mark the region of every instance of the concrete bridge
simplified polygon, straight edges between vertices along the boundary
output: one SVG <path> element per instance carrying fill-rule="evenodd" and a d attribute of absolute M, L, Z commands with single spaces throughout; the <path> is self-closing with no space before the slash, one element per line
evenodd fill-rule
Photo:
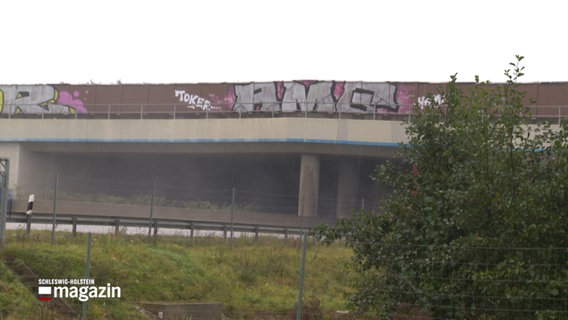
<path fill-rule="evenodd" d="M 11 159 L 10 187 L 16 198 L 24 199 L 28 193 L 45 194 L 48 199 L 54 190 L 53 178 L 57 175 L 63 177 L 58 187 L 60 193 L 82 192 L 91 181 L 110 181 L 180 186 L 192 190 L 206 190 L 235 189 L 250 191 L 256 194 L 269 194 L 275 197 L 280 194 L 295 195 L 294 208 L 272 208 L 279 214 L 302 215 L 308 217 L 334 218 L 349 215 L 351 209 L 360 207 L 360 199 L 365 199 L 369 207 L 383 192 L 368 177 L 378 162 L 391 157 L 405 137 L 402 121 L 406 116 L 382 119 L 374 114 L 364 115 L 318 114 L 316 118 L 307 113 L 274 114 L 262 113 L 260 117 L 255 113 L 243 114 L 234 112 L 224 116 L 193 118 L 178 118 L 144 115 L 107 117 L 103 119 L 77 117 L 73 115 L 46 117 L 44 116 L 0 118 L 0 156 Z M 120 193 L 131 196 L 143 192 L 130 187 Z M 115 193 L 101 184 L 94 193 Z M 197 195 L 185 194 L 193 200 Z"/>
<path fill-rule="evenodd" d="M 369 177 L 378 163 L 392 157 L 400 142 L 406 141 L 403 122 L 409 115 L 412 104 L 426 106 L 443 100 L 437 89 L 442 84 L 395 82 L 360 82 L 300 80 L 250 83 L 185 84 L 132 84 L 100 85 L 92 84 L 0 85 L 0 158 L 11 159 L 10 188 L 17 200 L 25 200 L 29 193 L 35 193 L 38 203 L 92 202 L 95 194 L 99 202 L 117 204 L 113 210 L 92 204 L 90 214 L 103 214 L 107 210 L 128 214 L 126 209 L 118 209 L 119 204 L 158 201 L 158 207 L 181 208 L 172 216 L 185 217 L 189 214 L 179 210 L 186 208 L 215 210 L 229 203 L 240 208 L 255 208 L 248 211 L 270 215 L 269 220 L 305 217 L 332 219 L 349 215 L 353 208 L 371 207 L 389 190 L 382 190 Z M 524 102 L 530 106 L 535 120 L 553 117 L 557 119 L 568 115 L 568 82 L 522 84 L 519 88 L 527 92 Z M 463 83 L 458 86 L 465 91 L 471 84 Z"/>

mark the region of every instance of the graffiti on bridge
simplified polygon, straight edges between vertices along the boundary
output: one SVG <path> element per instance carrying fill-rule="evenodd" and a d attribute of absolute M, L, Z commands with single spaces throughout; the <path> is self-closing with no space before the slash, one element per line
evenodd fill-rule
<path fill-rule="evenodd" d="M 192 94 L 188 93 L 184 90 L 175 90 L 175 96 L 179 98 L 179 102 L 183 102 L 187 104 L 187 108 L 194 109 L 199 108 L 203 110 L 220 110 L 220 108 L 212 105 L 212 102 L 196 94 Z"/>
<path fill-rule="evenodd" d="M 408 114 L 413 104 L 422 107 L 443 103 L 443 97 L 438 94 L 441 84 L 410 82 L 367 82 L 298 80 L 286 81 L 235 83 L 190 83 L 160 84 L 100 84 L 0 85 L 0 114 L 74 114 L 87 113 L 92 114 L 152 112 L 159 113 L 187 113 L 204 111 L 211 112 L 301 112 Z M 528 92 L 526 104 L 532 103 L 529 98 L 536 96 L 536 106 L 564 106 L 568 104 L 566 93 L 568 89 L 568 82 L 561 83 L 545 83 L 523 84 L 522 89 Z M 558 108 L 551 111 L 544 109 L 538 115 L 549 113 L 558 114 Z M 467 89 L 471 84 L 465 83 L 460 85 L 462 89 Z"/>
<path fill-rule="evenodd" d="M 47 85 L 17 85 L 13 86 L 0 86 L 0 114 L 18 114 L 22 113 L 41 114 L 63 114 L 84 113 L 87 111 L 84 107 L 83 103 L 79 98 L 79 92 L 75 91 L 71 93 L 67 91 L 59 91 L 54 87 Z"/>
<path fill-rule="evenodd" d="M 147 110 L 154 112 L 169 112 L 173 106 L 183 106 L 175 112 L 211 111 L 256 112 L 296 112 L 300 111 L 315 112 L 392 113 L 406 113 L 413 102 L 414 92 L 408 85 L 384 82 L 310 81 L 286 81 L 239 83 L 183 84 L 129 84 L 99 85 L 95 84 L 81 85 L 60 84 L 52 85 L 0 85 L 0 114 L 49 114 L 106 113 L 111 112 L 133 112 L 141 110 L 140 106 L 151 106 Z"/>
<path fill-rule="evenodd" d="M 397 101 L 397 89 L 396 85 L 388 83 L 341 82 L 332 81 L 293 81 L 285 82 L 234 84 L 235 100 L 233 110 L 241 111 L 280 111 L 284 112 L 305 111 L 338 112 L 399 112 L 400 106 Z"/>

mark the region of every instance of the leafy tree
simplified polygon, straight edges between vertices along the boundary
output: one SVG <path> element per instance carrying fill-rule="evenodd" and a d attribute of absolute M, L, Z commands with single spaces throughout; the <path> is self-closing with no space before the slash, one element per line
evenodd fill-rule
<path fill-rule="evenodd" d="M 440 92 L 444 100 L 438 104 L 434 98 L 427 107 L 415 106 L 411 119 L 405 128 L 409 141 L 401 146 L 399 158 L 377 166 L 372 178 L 391 187 L 392 191 L 384 204 L 384 213 L 376 214 L 364 210 L 330 228 L 320 227 L 315 231 L 315 236 L 328 243 L 343 237 L 354 252 L 354 262 L 363 276 L 352 302 L 356 307 L 385 316 L 406 312 L 410 309 L 436 319 L 507 319 L 568 318 L 568 212 L 568 133 L 566 121 L 556 127 L 548 123 L 531 124 L 531 114 L 523 103 L 525 94 L 518 89 L 518 79 L 523 76 L 522 56 L 516 56 L 516 62 L 510 63 L 511 69 L 505 70 L 506 83 L 497 85 L 475 79 L 475 83 L 465 91 L 458 88 L 456 75 Z"/>

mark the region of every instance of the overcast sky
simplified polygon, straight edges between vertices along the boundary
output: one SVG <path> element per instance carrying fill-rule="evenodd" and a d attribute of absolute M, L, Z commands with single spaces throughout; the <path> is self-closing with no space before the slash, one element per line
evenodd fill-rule
<path fill-rule="evenodd" d="M 483 81 L 504 82 L 503 71 L 518 53 L 525 56 L 526 74 L 522 82 L 568 81 L 568 5 L 563 1 L 527 1 L 477 0 L 473 1 L 403 0 L 380 1 L 366 0 L 286 0 L 272 1 L 222 0 L 188 1 L 56 0 L 46 1 L 15 0 L 2 2 L 0 23 L 2 37 L 0 84 L 113 83 L 156 83 L 237 82 L 287 80 L 408 81 L 445 82 L 456 72 L 460 81 L 472 81 L 477 73 Z"/>

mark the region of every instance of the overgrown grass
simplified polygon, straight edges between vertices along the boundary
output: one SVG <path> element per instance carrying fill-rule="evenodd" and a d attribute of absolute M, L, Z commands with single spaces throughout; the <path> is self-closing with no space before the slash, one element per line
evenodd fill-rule
<path fill-rule="evenodd" d="M 0 264 L 0 319 L 34 319 L 38 320 L 45 319 L 52 319 L 54 314 L 39 304 L 33 295 L 31 295 L 29 289 L 24 286 L 20 281 L 4 264 Z"/>
<path fill-rule="evenodd" d="M 222 302 L 226 313 L 232 319 L 250 319 L 258 312 L 285 314 L 293 309 L 297 301 L 301 259 L 301 244 L 299 239 L 278 239 L 270 237 L 234 239 L 232 249 L 224 239 L 209 237 L 192 239 L 174 236 L 163 236 L 149 241 L 145 236 L 129 235 L 107 235 L 95 234 L 92 239 L 90 278 L 95 279 L 97 286 L 109 283 L 122 289 L 122 299 L 94 299 L 89 301 L 89 317 L 99 319 L 135 319 L 144 317 L 134 307 L 144 302 Z M 76 239 L 67 233 L 57 233 L 54 245 L 50 245 L 50 232 L 34 231 L 29 239 L 20 231 L 9 231 L 6 245 L 1 252 L 2 257 L 23 261 L 42 278 L 83 278 L 85 274 L 86 246 L 87 238 L 86 234 L 78 234 Z M 340 245 L 327 247 L 311 242 L 308 246 L 304 285 L 304 296 L 307 300 L 315 296 L 321 303 L 321 310 L 330 315 L 337 310 L 345 310 L 350 286 L 356 275 L 348 267 L 351 255 L 350 249 Z M 28 319 L 28 316 L 20 316 L 20 311 L 30 305 L 38 305 L 31 293 L 23 294 L 24 290 L 20 284 L 19 299 L 28 299 L 23 302 L 5 309 L 0 307 L 6 317 L 10 316 L 14 319 Z M 20 283 L 7 271 L 1 269 L 0 284 L 7 282 L 13 287 Z M 10 300 L 11 290 L 2 290 L 8 297 L 2 299 Z M 76 310 L 81 310 L 79 301 L 75 301 Z"/>

